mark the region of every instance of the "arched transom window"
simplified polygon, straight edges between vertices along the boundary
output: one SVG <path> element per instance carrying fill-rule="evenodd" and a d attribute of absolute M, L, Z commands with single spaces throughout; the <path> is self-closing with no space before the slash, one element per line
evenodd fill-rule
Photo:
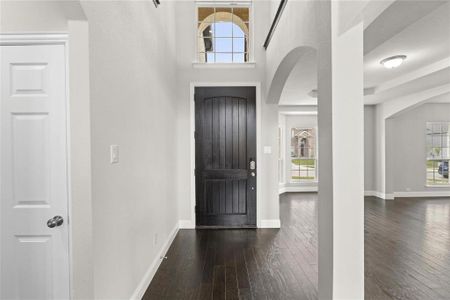
<path fill-rule="evenodd" d="M 197 47 L 198 61 L 202 63 L 244 63 L 249 61 L 249 7 L 198 7 L 198 23 L 197 27 L 198 45 Z"/>

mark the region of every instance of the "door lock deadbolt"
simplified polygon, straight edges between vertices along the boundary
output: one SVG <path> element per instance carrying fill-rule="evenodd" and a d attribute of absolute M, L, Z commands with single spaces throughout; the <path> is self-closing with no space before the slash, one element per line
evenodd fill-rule
<path fill-rule="evenodd" d="M 251 170 L 255 170 L 256 168 L 256 162 L 251 158 L 250 157 L 249 168 Z"/>

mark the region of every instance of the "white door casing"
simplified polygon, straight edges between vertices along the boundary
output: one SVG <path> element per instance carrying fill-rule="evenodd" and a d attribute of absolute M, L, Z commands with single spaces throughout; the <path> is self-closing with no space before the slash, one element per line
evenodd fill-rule
<path fill-rule="evenodd" d="M 59 45 L 2 45 L 0 50 L 1 62 L 0 78 L 1 84 L 1 111 L 0 115 L 1 133 L 0 145 L 1 157 L 0 189 L 1 197 L 0 216 L 1 226 L 0 299 L 68 299 L 70 295 L 68 205 L 66 95 L 66 72 L 65 45 Z M 61 216 L 64 220 L 63 225 L 52 228 L 47 227 L 47 221 L 55 216 Z"/>

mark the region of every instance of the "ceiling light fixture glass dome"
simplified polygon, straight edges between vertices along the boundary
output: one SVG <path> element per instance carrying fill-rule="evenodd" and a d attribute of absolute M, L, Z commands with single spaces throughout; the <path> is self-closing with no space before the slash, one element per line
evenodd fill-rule
<path fill-rule="evenodd" d="M 397 67 L 401 65 L 406 58 L 406 55 L 397 55 L 395 56 L 389 57 L 382 60 L 380 62 L 384 67 L 388 69 L 392 69 Z"/>

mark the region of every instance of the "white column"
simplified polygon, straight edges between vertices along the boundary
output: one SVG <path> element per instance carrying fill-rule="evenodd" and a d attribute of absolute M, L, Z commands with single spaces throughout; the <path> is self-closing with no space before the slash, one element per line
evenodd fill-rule
<path fill-rule="evenodd" d="M 363 87 L 363 23 L 359 24 L 342 33 L 338 31 L 338 1 L 318 1 L 317 26 L 319 39 L 318 54 L 319 69 L 318 76 L 319 155 L 320 159 L 319 174 L 319 299 L 364 299 L 364 126 Z"/>

